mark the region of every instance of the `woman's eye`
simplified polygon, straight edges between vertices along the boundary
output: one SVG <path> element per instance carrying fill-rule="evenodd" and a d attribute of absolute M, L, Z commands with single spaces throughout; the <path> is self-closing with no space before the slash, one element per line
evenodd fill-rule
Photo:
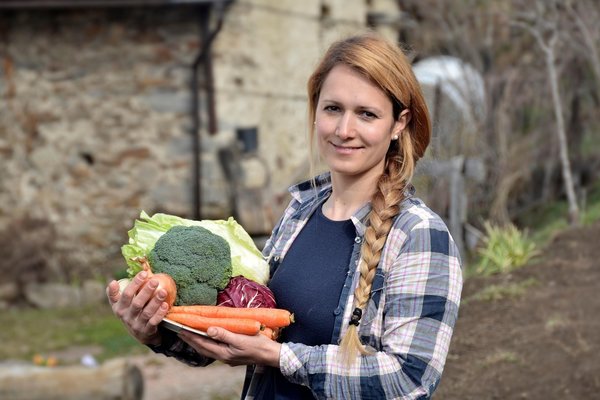
<path fill-rule="evenodd" d="M 360 114 L 363 118 L 368 119 L 373 119 L 377 118 L 377 115 L 371 112 L 367 111 L 362 111 Z"/>
<path fill-rule="evenodd" d="M 336 112 L 340 110 L 341 109 L 337 106 L 333 105 L 329 105 L 324 107 L 324 110 L 330 112 Z"/>

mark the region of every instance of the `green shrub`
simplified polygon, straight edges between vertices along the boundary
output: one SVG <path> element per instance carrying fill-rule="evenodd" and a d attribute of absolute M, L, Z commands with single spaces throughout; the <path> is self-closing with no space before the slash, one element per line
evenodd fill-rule
<path fill-rule="evenodd" d="M 485 230 L 485 234 L 482 245 L 478 252 L 480 259 L 476 267 L 476 274 L 487 275 L 509 272 L 525 264 L 537 254 L 536 246 L 534 242 L 528 237 L 527 232 L 520 231 L 517 227 L 511 224 L 504 227 L 495 226 L 488 222 L 484 224 Z"/>

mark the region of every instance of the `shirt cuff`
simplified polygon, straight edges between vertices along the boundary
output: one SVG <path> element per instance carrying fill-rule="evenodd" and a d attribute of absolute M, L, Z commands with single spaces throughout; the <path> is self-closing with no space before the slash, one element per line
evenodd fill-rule
<path fill-rule="evenodd" d="M 301 368 L 303 364 L 293 351 L 290 345 L 286 343 L 282 343 L 280 354 L 279 362 L 279 366 L 282 374 L 287 377 L 290 377 L 294 374 Z"/>
<path fill-rule="evenodd" d="M 155 345 L 147 344 L 146 346 L 154 352 L 159 354 L 163 354 L 167 351 L 169 351 L 175 342 L 179 340 L 177 334 L 159 325 L 158 329 L 161 335 L 162 341 L 159 345 Z"/>

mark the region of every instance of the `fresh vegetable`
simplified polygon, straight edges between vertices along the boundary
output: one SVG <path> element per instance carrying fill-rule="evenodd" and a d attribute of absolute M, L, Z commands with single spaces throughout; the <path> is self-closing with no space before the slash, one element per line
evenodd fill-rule
<path fill-rule="evenodd" d="M 205 332 L 210 326 L 220 327 L 224 328 L 232 332 L 249 335 L 255 335 L 259 333 L 263 327 L 260 322 L 251 319 L 233 318 L 211 318 L 195 314 L 187 313 L 167 313 L 167 318 L 171 320 L 182 324 L 191 328 L 197 329 Z"/>
<path fill-rule="evenodd" d="M 118 280 L 119 288 L 119 293 L 122 293 L 129 284 L 131 283 L 132 279 L 128 278 L 123 278 Z"/>
<path fill-rule="evenodd" d="M 177 295 L 176 304 L 180 305 L 191 304 L 216 304 L 218 290 L 225 288 L 231 277 L 231 261 L 229 245 L 223 238 L 199 226 L 174 226 L 158 239 L 149 254 L 148 259 L 152 268 L 156 272 L 167 274 L 173 278 L 177 286 Z"/>
<path fill-rule="evenodd" d="M 211 318 L 255 319 L 264 325 L 273 328 L 279 328 L 287 326 L 294 322 L 294 315 L 287 310 L 274 308 L 237 308 L 217 306 L 199 305 L 194 305 L 190 306 L 175 306 L 171 308 L 169 315 L 185 314 L 188 315 L 196 315 Z"/>
<path fill-rule="evenodd" d="M 198 221 L 181 218 L 173 215 L 158 213 L 151 217 L 142 210 L 140 218 L 135 221 L 134 226 L 128 233 L 129 243 L 122 246 L 122 253 L 129 267 L 128 271 L 130 278 L 141 270 L 140 264 L 132 260 L 136 257 L 148 256 L 158 239 L 175 226 L 200 226 L 221 237 L 229 243 L 232 271 L 231 276 L 241 275 L 249 279 L 265 285 L 269 276 L 269 266 L 247 232 L 232 218 L 225 220 L 206 220 Z"/>
<path fill-rule="evenodd" d="M 150 267 L 150 266 L 145 258 L 137 259 L 143 265 L 143 269 L 147 272 L 147 277 L 145 281 L 142 285 L 140 289 L 144 287 L 151 279 L 158 280 L 158 285 L 155 291 L 161 289 L 161 288 L 165 290 L 167 294 L 165 301 L 171 308 L 176 301 L 177 295 L 177 290 L 176 283 L 173 278 L 169 275 L 165 273 L 154 273 Z"/>
<path fill-rule="evenodd" d="M 159 284 L 155 290 L 162 288 L 166 291 L 167 295 L 165 300 L 171 308 L 172 307 L 177 296 L 177 290 L 175 282 L 171 276 L 163 273 L 153 273 L 146 259 L 144 257 L 135 259 L 141 264 L 143 269 L 147 271 L 148 274 L 146 279 L 140 288 L 140 290 L 152 279 L 157 280 Z M 118 281 L 119 285 L 119 291 L 121 294 L 131 282 L 131 279 L 127 278 L 123 278 Z"/>
<path fill-rule="evenodd" d="M 222 290 L 218 292 L 217 299 L 217 305 L 222 306 L 244 308 L 275 308 L 276 306 L 274 295 L 270 289 L 266 286 L 250 280 L 242 276 L 236 276 L 231 278 L 227 286 Z"/>

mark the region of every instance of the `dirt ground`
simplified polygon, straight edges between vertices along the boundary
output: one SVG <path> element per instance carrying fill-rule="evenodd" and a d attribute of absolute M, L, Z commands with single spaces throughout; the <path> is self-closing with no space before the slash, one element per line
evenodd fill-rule
<path fill-rule="evenodd" d="M 463 292 L 463 302 L 444 374 L 438 390 L 434 396 L 434 400 L 505 399 L 551 400 L 556 399 L 600 399 L 600 273 L 600 222 L 591 226 L 570 230 L 558 235 L 542 253 L 539 261 L 507 276 L 467 279 Z M 519 284 L 529 287 L 523 295 L 513 295 L 497 301 L 474 300 L 473 296 L 489 285 L 502 285 L 506 288 Z"/>
<path fill-rule="evenodd" d="M 561 399 L 600 399 L 600 259 L 600 222 L 592 226 L 569 230 L 556 237 L 535 263 L 509 275 L 467 279 L 463 293 L 463 302 L 443 378 L 433 400 L 508 399 L 546 400 Z M 220 364 L 200 369 L 185 366 L 171 359 L 152 355 L 133 360 L 141 367 L 145 377 L 146 389 L 144 400 L 238 399 L 244 375 L 243 367 L 232 367 Z M 507 293 L 504 298 L 496 300 L 477 300 L 477 293 L 496 284 L 496 294 Z M 523 294 L 510 289 L 516 287 L 527 287 Z"/>

